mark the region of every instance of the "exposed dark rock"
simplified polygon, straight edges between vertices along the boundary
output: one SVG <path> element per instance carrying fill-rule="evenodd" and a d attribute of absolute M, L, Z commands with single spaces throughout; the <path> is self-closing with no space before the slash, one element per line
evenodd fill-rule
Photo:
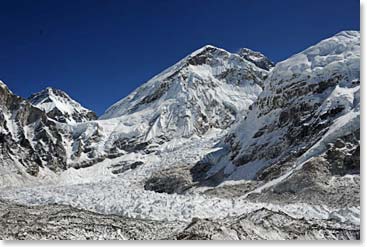
<path fill-rule="evenodd" d="M 193 184 L 190 172 L 188 167 L 176 167 L 172 169 L 163 170 L 153 174 L 150 178 L 146 180 L 144 185 L 144 189 L 154 191 L 160 193 L 174 194 L 172 193 L 183 194 L 187 190 L 193 186 Z"/>
<path fill-rule="evenodd" d="M 123 162 L 116 164 L 113 166 L 114 168 L 119 167 L 121 167 L 120 168 L 112 170 L 113 175 L 114 174 L 118 174 L 122 173 L 126 171 L 135 169 L 139 166 L 143 165 L 144 163 L 145 162 L 137 161 L 135 162 L 130 163 L 126 162 Z"/>
<path fill-rule="evenodd" d="M 274 186 L 269 190 L 260 194 L 255 194 L 250 197 L 252 200 L 261 201 L 296 202 L 302 202 L 316 205 L 321 204 L 333 207 L 341 207 L 360 206 L 360 195 L 359 188 L 360 184 L 359 157 L 359 144 L 352 145 L 350 149 L 340 148 L 336 148 L 336 146 L 342 146 L 341 141 L 345 142 L 349 140 L 353 142 L 358 142 L 354 139 L 357 135 L 356 133 L 342 137 L 335 144 L 331 144 L 329 149 L 319 156 L 312 159 L 304 164 L 301 169 L 295 171 L 290 176 L 280 183 Z M 285 173 L 294 163 L 290 162 L 289 163 L 270 167 L 260 173 L 261 175 L 260 179 L 271 180 Z M 345 175 L 354 175 L 352 178 Z"/>
<path fill-rule="evenodd" d="M 296 219 L 287 214 L 280 212 L 274 212 L 263 208 L 246 215 L 234 218 L 229 217 L 222 221 L 216 220 L 194 218 L 192 221 L 184 230 L 174 234 L 168 239 L 187 240 L 305 240 L 328 239 L 333 240 L 337 239 L 352 240 L 360 240 L 360 231 L 358 227 L 352 226 L 345 224 L 341 225 L 337 222 L 333 220 L 314 220 Z"/>
<path fill-rule="evenodd" d="M 231 217 L 221 220 L 216 220 L 193 218 L 190 223 L 177 221 L 158 221 L 134 219 L 111 215 L 103 215 L 62 205 L 53 205 L 28 207 L 0 202 L 0 239 L 7 240 L 39 240 L 43 239 L 76 240 L 149 240 L 157 239 L 174 240 L 302 240 L 316 240 L 323 239 L 336 240 L 360 240 L 360 228 L 348 223 L 341 223 L 334 220 L 314 220 L 296 219 L 285 213 L 271 211 L 264 208 L 239 217 Z"/>
<path fill-rule="evenodd" d="M 55 205 L 28 207 L 6 203 L 0 201 L 0 239 L 5 240 L 40 240 L 44 239 L 51 240 L 144 240 L 163 239 L 168 237 L 173 233 L 185 227 L 186 223 L 177 221 L 173 222 L 142 220 L 110 215 L 103 215 L 62 205 Z"/>
<path fill-rule="evenodd" d="M 274 68 L 274 63 L 266 57 L 261 53 L 260 52 L 256 52 L 246 48 L 242 48 L 238 53 L 239 55 L 248 61 L 249 61 L 255 64 L 256 66 L 265 70 L 270 70 L 273 66 Z"/>
<path fill-rule="evenodd" d="M 140 151 L 144 150 L 150 143 L 151 142 L 142 142 L 141 143 L 140 138 L 132 139 L 134 138 L 125 138 L 123 139 L 119 139 L 116 141 L 115 142 L 113 146 L 117 147 L 118 148 L 127 152 Z"/>
<path fill-rule="evenodd" d="M 66 169 L 66 152 L 62 142 L 62 138 L 54 122 L 50 121 L 45 113 L 41 110 L 31 105 L 20 97 L 16 96 L 10 92 L 6 86 L 0 86 L 0 93 L 2 96 L 0 100 L 0 128 L 13 133 L 3 134 L 0 145 L 1 153 L 6 154 L 10 159 L 17 160 L 24 166 L 26 172 L 34 176 L 38 175 L 39 167 L 46 166 L 55 172 Z M 33 130 L 31 135 L 25 132 L 25 126 L 32 126 Z M 12 130 L 7 129 L 7 125 L 13 126 Z M 4 118 L 6 113 L 11 117 Z"/>

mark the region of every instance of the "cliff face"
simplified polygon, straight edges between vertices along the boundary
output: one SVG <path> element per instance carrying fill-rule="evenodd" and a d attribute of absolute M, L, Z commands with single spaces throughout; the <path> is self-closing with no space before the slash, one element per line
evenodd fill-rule
<path fill-rule="evenodd" d="M 66 153 L 61 136 L 55 122 L 49 119 L 43 111 L 34 107 L 25 100 L 15 95 L 1 81 L 0 88 L 0 132 L 1 140 L 0 144 L 1 156 L 1 175 L 0 184 L 16 185 L 17 181 L 16 177 L 20 178 L 20 184 L 23 176 L 37 176 L 40 168 L 47 168 L 55 172 L 61 171 L 66 169 Z"/>

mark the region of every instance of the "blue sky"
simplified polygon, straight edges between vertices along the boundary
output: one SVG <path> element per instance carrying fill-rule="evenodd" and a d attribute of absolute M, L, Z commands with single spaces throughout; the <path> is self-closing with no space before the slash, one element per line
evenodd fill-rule
<path fill-rule="evenodd" d="M 193 51 L 206 44 L 211 44 L 233 52 L 242 47 L 260 51 L 274 61 L 280 61 L 323 39 L 343 30 L 359 30 L 359 0 L 171 0 L 32 0 L 2 0 L 0 4 L 0 28 L 1 32 L 0 45 L 0 79 L 4 81 L 14 93 L 24 97 L 50 86 L 62 89 L 85 106 L 101 114 L 109 106 L 125 96 L 153 76 Z"/>

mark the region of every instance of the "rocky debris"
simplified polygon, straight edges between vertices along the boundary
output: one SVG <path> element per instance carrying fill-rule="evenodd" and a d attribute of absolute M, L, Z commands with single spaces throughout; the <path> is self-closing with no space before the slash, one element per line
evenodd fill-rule
<path fill-rule="evenodd" d="M 138 138 L 122 138 L 115 141 L 113 145 L 114 148 L 117 148 L 123 151 L 130 152 L 146 150 L 144 149 L 152 142 L 148 141 L 147 142 L 141 141 L 141 137 L 136 137 Z"/>
<path fill-rule="evenodd" d="M 234 218 L 229 217 L 222 221 L 218 221 L 209 219 L 193 219 L 191 223 L 182 231 L 173 235 L 172 238 L 179 240 L 322 240 L 360 240 L 360 228 L 346 223 L 340 223 L 334 220 L 309 220 L 294 218 L 284 213 L 271 211 L 263 208 L 249 214 Z"/>
<path fill-rule="evenodd" d="M 343 207 L 360 206 L 360 175 L 348 176 L 331 176 L 328 170 L 329 163 L 324 158 L 315 158 L 306 163 L 302 169 L 292 174 L 289 178 L 261 193 L 256 193 L 252 194 L 247 198 L 259 202 L 273 201 L 274 202 L 302 202 L 317 205 L 321 204 L 333 207 Z"/>
<path fill-rule="evenodd" d="M 110 215 L 102 215 L 83 210 L 76 209 L 69 206 L 55 205 L 29 207 L 11 204 L 0 201 L 0 239 L 5 240 L 146 240 L 163 239 L 168 237 L 174 232 L 183 228 L 187 224 L 179 221 L 171 222 L 142 220 Z"/>
<path fill-rule="evenodd" d="M 337 139 L 335 143 L 331 143 L 326 151 L 318 156 L 311 159 L 304 164 L 301 169 L 295 171 L 287 178 L 280 183 L 259 194 L 257 193 L 250 196 L 256 201 L 269 201 L 267 200 L 282 202 L 301 202 L 327 205 L 333 207 L 343 207 L 360 206 L 360 169 L 359 150 L 359 129 L 352 133 Z M 262 179 L 269 180 L 265 177 L 278 177 L 279 175 L 272 175 L 273 172 L 279 173 L 276 168 L 271 167 L 262 172 Z"/>
<path fill-rule="evenodd" d="M 79 162 L 69 163 L 68 166 L 76 169 L 80 169 L 90 167 L 94 165 L 107 159 L 113 159 L 121 156 L 124 154 L 118 153 L 110 153 L 112 154 L 99 155 L 98 157 L 92 158 L 91 159 Z"/>
<path fill-rule="evenodd" d="M 334 143 L 330 143 L 328 149 L 324 155 L 325 159 L 329 162 L 330 166 L 330 170 L 331 174 L 336 175 L 342 176 L 348 174 L 360 174 L 360 128 L 350 134 L 341 137 L 337 139 Z"/>
<path fill-rule="evenodd" d="M 40 240 L 44 239 L 75 240 L 151 240 L 159 239 L 180 240 L 322 240 L 360 240 L 360 227 L 352 224 L 339 222 L 334 219 L 322 220 L 306 220 L 302 218 L 295 218 L 283 212 L 277 212 L 262 208 L 251 213 L 237 217 L 231 217 L 221 220 L 217 220 L 193 218 L 191 222 L 169 221 L 158 221 L 134 219 L 111 215 L 103 215 L 62 205 L 33 206 L 28 207 L 0 201 L 0 239 L 7 240 Z"/>
<path fill-rule="evenodd" d="M 209 196 L 223 198 L 234 198 L 243 196 L 257 188 L 262 183 L 258 181 L 252 180 L 246 180 L 248 181 L 243 181 L 239 184 L 228 185 L 224 184 L 219 186 L 209 187 L 209 189 L 204 190 L 202 193 Z"/>
<path fill-rule="evenodd" d="M 130 162 L 124 161 L 119 163 L 111 166 L 115 170 L 112 170 L 113 175 L 114 174 L 118 174 L 126 172 L 126 171 L 135 169 L 140 166 L 145 164 L 141 161 Z"/>
<path fill-rule="evenodd" d="M 145 181 L 144 188 L 145 190 L 149 190 L 161 193 L 173 194 L 174 193 L 179 194 L 183 194 L 194 185 L 188 166 L 177 166 L 172 169 L 168 169 L 162 170 L 153 174 L 150 178 Z"/>
<path fill-rule="evenodd" d="M 97 116 L 94 112 L 83 107 L 77 102 L 71 98 L 68 94 L 58 89 L 49 87 L 44 90 L 40 92 L 34 94 L 29 97 L 28 100 L 32 105 L 46 112 L 48 117 L 62 123 L 73 123 L 84 122 L 93 120 L 97 119 Z"/>

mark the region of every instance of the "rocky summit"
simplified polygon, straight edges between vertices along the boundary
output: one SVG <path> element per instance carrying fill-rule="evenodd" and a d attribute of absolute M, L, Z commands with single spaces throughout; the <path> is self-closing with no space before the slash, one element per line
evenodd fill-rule
<path fill-rule="evenodd" d="M 273 240 L 287 239 L 310 240 L 360 240 L 360 33 L 356 31 L 343 31 L 275 64 L 263 54 L 244 48 L 235 53 L 210 45 L 200 48 L 149 80 L 126 97 L 111 106 L 99 118 L 61 90 L 48 88 L 25 99 L 14 95 L 4 83 L 0 83 L 0 239 L 142 239 Z"/>

